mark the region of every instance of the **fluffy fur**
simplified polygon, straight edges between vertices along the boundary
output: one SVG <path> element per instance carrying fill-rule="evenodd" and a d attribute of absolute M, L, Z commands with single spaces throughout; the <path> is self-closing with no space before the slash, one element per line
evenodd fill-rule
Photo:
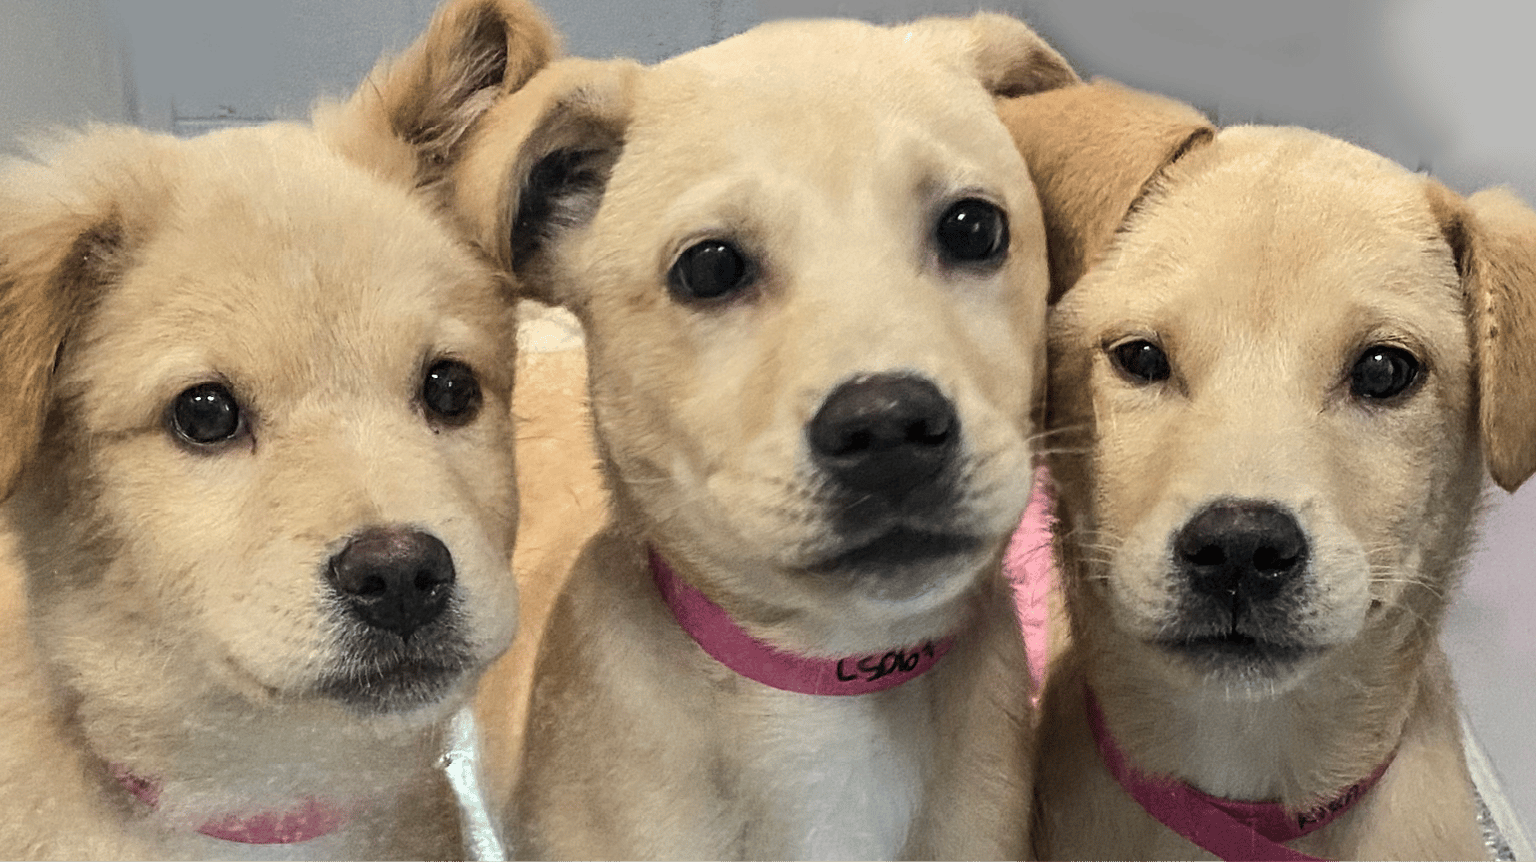
<path fill-rule="evenodd" d="M 11 383 L 0 405 L 0 485 L 7 531 L 5 627 L 0 655 L 0 852 L 11 858 L 450 858 L 462 855 L 454 806 L 436 762 L 444 720 L 467 698 L 480 671 L 508 646 L 516 624 L 516 593 L 507 568 L 517 515 L 509 425 L 515 319 L 503 281 L 432 212 L 416 189 L 422 178 L 395 170 L 400 149 L 371 130 L 382 118 L 360 103 L 323 109 L 317 129 L 283 124 L 211 134 L 188 142 L 123 128 L 89 128 L 6 168 L 0 183 L 0 373 Z M 411 529 L 436 537 L 451 555 L 454 575 L 444 612 L 405 638 L 358 620 L 328 574 L 349 540 L 372 528 Z M 287 810 L 313 796 L 350 814 L 340 830 L 298 845 L 260 847 L 209 838 L 193 830 L 213 817 Z M 179 394 L 203 381 L 223 385 L 239 406 L 239 431 L 220 443 L 199 445 L 175 431 Z M 447 421 L 423 404 L 426 373 L 443 359 L 466 365 L 478 380 L 479 408 Z M 160 786 L 158 807 L 144 805 L 113 777 L 126 771 Z"/>
<path fill-rule="evenodd" d="M 522 772 L 508 815 L 518 855 L 561 858 L 1010 857 L 1024 852 L 1029 783 L 1027 671 L 998 557 L 1028 495 L 1033 408 L 1041 366 L 1046 275 L 1043 234 L 1029 176 L 996 118 L 991 95 L 1032 93 L 1076 80 L 1070 69 L 1024 25 L 997 15 L 968 20 L 931 20 L 892 30 L 850 22 L 778 23 L 658 65 L 558 61 L 491 109 L 464 141 L 446 184 L 471 231 L 532 294 L 574 310 L 586 330 L 592 414 L 614 509 L 609 526 L 583 549 L 541 644 Z M 832 390 L 860 375 L 894 370 L 927 376 L 954 405 L 965 437 L 952 501 L 921 527 L 979 537 L 968 550 L 893 566 L 889 572 L 828 576 L 815 566 L 892 531 L 906 517 L 840 503 L 807 452 L 806 425 Z M 958 631 L 961 639 L 934 672 L 894 690 L 866 697 L 810 697 L 776 691 L 739 677 L 707 658 L 667 614 L 652 583 L 644 551 L 650 545 L 757 637 L 797 653 L 831 655 L 887 649 Z M 713 305 L 683 301 L 668 291 L 668 269 L 690 243 L 722 235 L 750 250 L 761 279 L 735 299 Z M 948 204 L 971 195 L 1006 210 L 1012 237 L 1002 266 L 962 273 L 938 261 L 933 225 Z M 482 723 L 515 722 L 521 711 L 481 699 Z"/>
<path fill-rule="evenodd" d="M 1050 463 L 1058 485 L 1059 551 L 1074 643 L 1052 672 L 1042 705 L 1036 837 L 1042 859 L 1187 859 L 1204 853 L 1153 820 L 1111 779 L 1094 750 L 1085 718 L 1084 686 L 1098 695 L 1109 730 L 1134 766 L 1226 798 L 1277 801 L 1298 812 L 1325 802 L 1396 753 L 1384 779 L 1346 817 L 1290 846 L 1331 859 L 1470 859 L 1484 856 L 1459 737 L 1453 689 L 1436 633 L 1470 539 L 1485 475 L 1512 491 L 1536 469 L 1536 375 L 1528 352 L 1536 310 L 1536 215 L 1503 190 L 1461 199 L 1433 181 L 1345 143 L 1296 128 L 1236 127 L 1214 133 L 1182 106 L 1098 83 L 1013 101 L 1002 109 L 1031 165 L 1056 165 L 1040 192 L 1054 246 L 1081 277 L 1053 307 L 1050 328 Z M 1297 578 L 1274 600 L 1235 610 L 1216 638 L 1224 646 L 1257 639 L 1263 651 L 1203 650 L 1194 635 L 1212 627 L 1180 558 L 1180 532 L 1215 501 L 1260 501 L 1293 515 L 1306 541 Z M 1423 364 L 1416 382 L 1392 398 L 1365 398 L 1352 387 L 1355 364 L 1376 345 L 1408 351 Z M 1137 340 L 1161 347 L 1171 371 L 1152 382 L 1125 372 L 1116 349 Z"/>

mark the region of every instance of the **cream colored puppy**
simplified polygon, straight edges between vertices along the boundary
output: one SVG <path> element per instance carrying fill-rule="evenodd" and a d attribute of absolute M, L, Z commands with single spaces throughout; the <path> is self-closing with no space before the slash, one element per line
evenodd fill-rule
<path fill-rule="evenodd" d="M 459 208 L 478 238 L 533 293 L 572 308 L 585 326 L 597 442 L 615 502 L 612 523 L 584 549 L 541 644 L 522 773 L 509 818 L 518 855 L 566 858 L 770 858 L 1011 857 L 1025 852 L 1029 792 L 1027 670 L 999 555 L 1027 499 L 1047 282 L 1043 231 L 1029 176 L 996 116 L 992 95 L 1034 92 L 1076 80 L 1064 62 L 1023 24 L 997 15 L 881 28 L 845 20 L 774 24 L 649 68 L 626 62 L 558 62 L 486 113 L 449 175 Z"/>
<path fill-rule="evenodd" d="M 1050 324 L 1050 461 L 1059 489 L 1059 548 L 1075 644 L 1051 674 L 1042 709 L 1037 850 L 1042 858 L 1296 860 L 1296 854 L 1348 859 L 1485 857 L 1459 737 L 1455 697 L 1436 631 L 1465 555 L 1486 472 L 1511 491 L 1536 469 L 1536 215 L 1503 190 L 1461 199 L 1437 183 L 1363 150 L 1307 130 L 1253 127 L 1212 131 L 1189 108 L 1100 83 L 1013 101 L 1002 109 L 1037 174 L 1062 283 Z"/>
<path fill-rule="evenodd" d="M 509 421 L 514 316 L 502 280 L 413 193 L 417 173 L 393 158 L 410 150 L 359 133 L 371 120 L 335 107 L 317 129 L 291 124 L 215 133 L 188 142 L 123 128 L 90 128 L 0 175 L 0 370 L 8 383 L 0 403 L 0 495 L 14 556 L 8 563 L 0 669 L 0 854 L 7 858 L 459 858 L 462 854 L 455 807 L 438 764 L 445 721 L 467 698 L 480 671 L 512 641 L 517 599 L 508 569 L 517 511 Z M 460 20 L 504 57 L 516 41 Z"/>

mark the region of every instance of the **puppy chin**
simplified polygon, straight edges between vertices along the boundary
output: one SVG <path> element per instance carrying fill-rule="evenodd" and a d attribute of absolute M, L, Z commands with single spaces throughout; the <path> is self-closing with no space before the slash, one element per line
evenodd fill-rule
<path fill-rule="evenodd" d="M 1261 698 L 1286 692 L 1304 681 L 1326 649 L 1312 646 L 1264 642 L 1236 634 L 1231 636 L 1157 641 L 1149 644 L 1150 648 L 1167 657 L 1170 663 L 1203 683 L 1220 686 L 1231 695 Z"/>
<path fill-rule="evenodd" d="M 449 616 L 402 639 L 397 635 L 350 623 L 339 628 L 336 660 L 314 688 L 316 693 L 362 715 L 400 714 L 431 710 L 444 706 L 484 664 L 460 633 Z"/>
<path fill-rule="evenodd" d="M 898 527 L 859 544 L 846 544 L 838 550 L 822 556 L 804 570 L 809 576 L 829 588 L 845 590 L 863 599 L 879 603 L 932 608 L 952 599 L 972 586 L 977 576 L 988 564 L 995 549 L 981 538 L 963 533 L 938 532 Z"/>

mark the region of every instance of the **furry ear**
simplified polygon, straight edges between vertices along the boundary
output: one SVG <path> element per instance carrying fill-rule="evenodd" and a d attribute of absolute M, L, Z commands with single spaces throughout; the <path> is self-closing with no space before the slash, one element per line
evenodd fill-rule
<path fill-rule="evenodd" d="M 1431 206 L 1454 253 L 1463 278 L 1478 373 L 1481 436 L 1486 463 L 1493 480 L 1512 493 L 1536 471 L 1536 213 L 1505 188 L 1483 190 L 1464 202 L 1438 184 L 1430 185 Z"/>
<path fill-rule="evenodd" d="M 408 188 L 430 186 L 441 180 L 456 157 L 463 136 L 497 99 L 520 88 L 558 53 L 558 38 L 540 11 L 527 0 L 450 0 L 437 11 L 424 33 L 400 57 L 381 60 L 346 103 L 317 107 L 313 122 L 337 152 Z"/>
<path fill-rule="evenodd" d="M 631 61 L 592 61 L 572 59 L 557 62 L 535 77 L 522 91 L 500 101 L 477 129 L 456 172 L 455 194 L 458 211 L 466 215 L 483 249 L 490 250 L 517 279 L 527 295 L 551 304 L 570 305 L 574 299 L 557 294 L 548 250 L 570 230 L 586 225 L 595 215 L 603 199 L 611 171 L 621 155 L 631 114 L 632 86 L 642 68 Z"/>
<path fill-rule="evenodd" d="M 97 128 L 61 144 L 38 162 L 17 161 L 6 164 L 0 178 L 0 380 L 7 382 L 4 397 L 0 399 L 0 501 L 10 496 L 20 475 L 37 450 L 52 398 L 52 378 L 71 330 L 122 272 L 128 250 L 149 232 L 169 193 L 160 170 L 173 155 L 151 136 L 136 130 Z"/>
<path fill-rule="evenodd" d="M 1080 79 L 1061 55 L 1022 21 L 1007 15 L 989 12 L 980 12 L 967 19 L 936 17 L 917 20 L 906 28 L 906 39 L 920 38 L 926 46 L 938 56 L 945 54 L 954 55 L 957 49 L 966 69 L 995 97 L 1014 97 L 1047 91 L 1080 83 Z"/>
<path fill-rule="evenodd" d="M 999 100 L 999 113 L 1025 158 L 1039 195 L 1046 228 L 1051 280 L 1050 303 L 1059 299 L 1102 254 L 1133 205 L 1162 170 L 1192 148 L 1212 140 L 1216 130 L 1202 114 L 1186 104 L 1098 79 L 1087 85 L 1069 87 L 1022 98 Z"/>

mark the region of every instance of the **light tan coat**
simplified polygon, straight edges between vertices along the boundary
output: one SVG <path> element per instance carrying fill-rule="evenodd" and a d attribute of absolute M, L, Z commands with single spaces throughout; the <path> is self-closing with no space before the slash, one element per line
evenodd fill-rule
<path fill-rule="evenodd" d="M 999 17 L 924 22 L 889 30 L 845 21 L 774 25 L 647 69 L 628 63 L 558 62 L 486 113 L 449 176 L 457 207 L 476 237 L 534 294 L 569 307 L 584 323 L 598 449 L 615 503 L 610 525 L 583 550 L 540 645 L 523 766 L 508 818 L 517 855 L 566 858 L 1016 857 L 1025 851 L 1029 794 L 1027 670 L 998 556 L 1027 498 L 1046 282 L 1043 236 L 1028 176 L 996 119 L 989 94 L 1032 92 L 1076 80 L 1062 61 L 1023 25 Z M 808 569 L 842 547 L 805 448 L 805 424 L 831 388 L 865 371 L 916 370 L 938 382 L 967 429 L 965 480 L 949 519 L 983 539 L 974 551 L 877 579 L 827 582 Z M 703 654 L 662 607 L 645 560 L 651 546 L 755 636 L 796 653 L 830 656 L 887 649 L 958 631 L 958 644 L 933 672 L 894 690 L 866 697 L 813 697 L 774 690 L 735 675 Z M 1005 209 L 1012 233 L 1007 264 L 984 275 L 956 276 L 933 259 L 932 221 L 950 201 L 970 193 Z M 689 305 L 669 293 L 667 269 L 689 243 L 722 233 L 752 250 L 763 280 L 725 305 Z"/>
<path fill-rule="evenodd" d="M 513 306 L 496 274 L 417 195 L 414 151 L 362 130 L 376 120 L 339 106 L 322 110 L 318 128 L 284 124 L 214 133 L 188 142 L 123 128 L 90 128 L 5 169 L 0 185 L 0 468 L 5 549 L 0 659 L 0 856 L 8 858 L 460 858 L 455 806 L 437 763 L 446 719 L 469 698 L 478 675 L 512 640 L 518 608 L 508 566 L 518 512 L 511 444 Z M 390 649 L 366 638 L 327 586 L 327 562 L 362 528 L 404 524 L 434 535 L 450 552 L 455 570 L 452 606 L 434 625 Z M 341 829 L 300 845 L 250 845 L 209 838 L 194 829 L 219 816 L 290 810 L 307 797 L 324 799 L 349 814 Z M 224 384 L 240 405 L 241 430 L 222 444 L 197 445 L 174 432 L 172 404 L 184 389 L 205 380 Z M 422 406 L 424 372 L 444 357 L 466 364 L 479 379 L 479 411 L 453 424 L 438 423 Z M 120 769 L 160 785 L 158 806 L 146 806 L 113 777 Z"/>
<path fill-rule="evenodd" d="M 1298 812 L 1319 805 L 1393 757 L 1383 780 L 1349 814 L 1290 846 L 1307 854 L 1343 859 L 1484 857 L 1460 743 L 1454 693 L 1435 633 L 1467 548 L 1486 472 L 1511 491 L 1536 470 L 1536 354 L 1536 214 L 1502 190 L 1462 199 L 1435 182 L 1345 143 L 1305 130 L 1243 126 L 1214 132 L 1186 107 L 1097 83 L 1006 103 L 1002 109 L 1033 169 L 1057 182 L 1040 186 L 1059 284 L 1050 327 L 1050 461 L 1058 487 L 1058 544 L 1074 645 L 1052 671 L 1042 707 L 1036 839 L 1041 858 L 1202 858 L 1200 850 L 1150 818 L 1110 777 L 1095 751 L 1085 718 L 1084 687 L 1092 686 L 1113 736 L 1136 768 L 1227 798 L 1276 801 Z M 1294 513 L 1308 540 L 1306 565 L 1283 631 L 1300 658 L 1245 666 L 1183 651 L 1167 640 L 1188 628 L 1188 591 L 1172 551 L 1179 529 L 1209 501 L 1268 500 Z M 1368 349 L 1384 345 L 1408 352 L 1422 364 L 1414 384 L 1391 398 L 1372 401 L 1353 390 L 1352 371 Z M 1172 370 L 1165 381 L 1140 380 L 1116 365 L 1116 347 L 1138 339 L 1161 346 Z"/>

